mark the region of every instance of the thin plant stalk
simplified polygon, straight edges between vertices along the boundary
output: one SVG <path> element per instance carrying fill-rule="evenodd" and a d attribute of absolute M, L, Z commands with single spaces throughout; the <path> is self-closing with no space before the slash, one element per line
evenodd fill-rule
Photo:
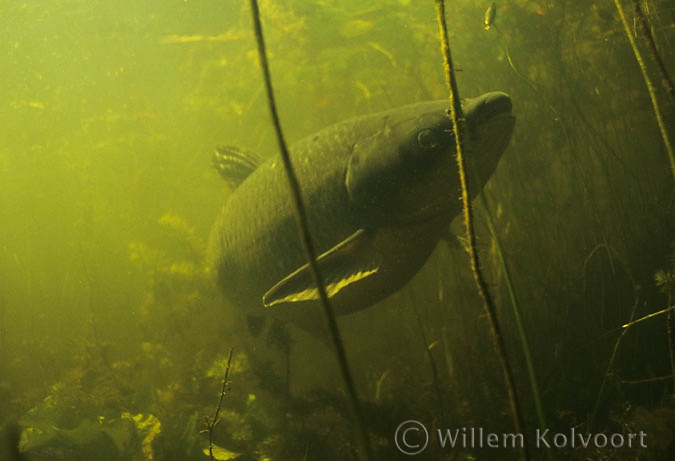
<path fill-rule="evenodd" d="M 632 33 L 631 28 L 622 6 L 620 0 L 614 0 L 614 2 L 622 22 L 624 29 L 626 35 L 637 61 L 648 91 L 658 126 L 668 157 L 673 178 L 675 181 L 675 156 L 666 126 L 661 111 L 655 88 L 647 71 L 646 65 Z"/>
<path fill-rule="evenodd" d="M 310 234 L 307 213 L 302 198 L 300 186 L 292 164 L 286 142 L 284 138 L 278 113 L 276 106 L 264 39 L 257 0 L 250 0 L 253 21 L 258 50 L 260 65 L 263 73 L 267 95 L 267 99 L 277 138 L 279 148 L 291 191 L 293 201 L 295 206 L 301 243 L 322 304 L 342 376 L 362 449 L 362 458 L 368 461 L 373 459 L 372 453 L 355 386 L 333 309 L 326 290 L 324 281 L 317 264 L 317 253 Z"/>
<path fill-rule="evenodd" d="M 215 459 L 213 452 L 214 444 L 214 429 L 217 423 L 220 421 L 219 416 L 224 398 L 230 393 L 230 382 L 229 373 L 230 373 L 233 349 L 230 349 L 225 374 L 221 382 L 221 386 L 219 400 L 213 416 L 212 418 L 205 417 L 206 429 L 204 432 L 208 432 L 209 442 L 208 449 L 210 460 L 214 461 Z"/>
<path fill-rule="evenodd" d="M 655 40 L 638 0 L 631 0 L 634 9 L 635 17 L 641 31 L 641 34 L 650 52 L 652 59 L 656 65 L 661 75 L 662 84 L 672 103 L 675 104 L 675 87 L 671 78 L 666 68 L 665 64 L 658 51 Z"/>
<path fill-rule="evenodd" d="M 497 235 L 485 195 L 481 188 L 479 195 L 482 203 L 488 229 L 490 233 L 495 246 L 497 257 L 504 276 L 506 286 L 514 314 L 515 321 L 517 328 L 524 355 L 538 423 L 541 428 L 548 427 L 545 415 L 533 362 L 527 334 L 522 321 L 520 304 L 516 295 L 512 280 L 510 271 L 505 260 L 500 241 Z M 552 451 L 549 446 L 546 450 L 547 459 L 551 460 L 554 456 Z"/>
<path fill-rule="evenodd" d="M 635 323 L 635 316 L 638 305 L 639 299 L 637 295 L 631 312 L 629 323 L 624 325 L 614 345 L 611 356 L 606 369 L 605 375 L 599 389 L 597 398 L 592 412 L 586 424 L 586 431 L 589 433 L 593 431 L 596 419 L 604 393 L 606 387 L 609 379 L 612 375 L 615 360 L 621 343 L 623 338 L 627 332 L 629 327 Z"/>
<path fill-rule="evenodd" d="M 465 121 L 460 101 L 452 62 L 445 16 L 445 5 L 444 0 L 435 0 L 444 65 L 445 77 L 449 92 L 450 112 L 455 137 L 456 157 L 461 187 L 462 208 L 466 231 L 466 237 L 472 273 L 484 306 L 490 325 L 491 335 L 502 366 L 513 422 L 515 433 L 522 433 L 523 424 L 521 411 L 519 406 L 513 373 L 508 357 L 505 344 L 497 317 L 495 304 L 487 288 L 487 284 L 482 273 L 476 242 L 471 204 L 468 189 L 465 159 L 464 155 L 465 139 Z M 521 459 L 528 460 L 527 443 L 521 447 Z"/>

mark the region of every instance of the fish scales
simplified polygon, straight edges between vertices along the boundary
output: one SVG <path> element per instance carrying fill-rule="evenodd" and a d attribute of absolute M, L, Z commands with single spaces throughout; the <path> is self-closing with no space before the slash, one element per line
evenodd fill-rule
<path fill-rule="evenodd" d="M 457 177 L 447 100 L 421 103 L 353 119 L 330 126 L 294 144 L 290 150 L 291 159 L 301 188 L 312 238 L 320 258 L 319 265 L 337 314 L 348 314 L 368 307 L 389 296 L 407 283 L 426 261 L 460 209 Z M 324 323 L 311 276 L 307 270 L 286 175 L 281 159 L 276 155 L 266 160 L 242 182 L 225 203 L 211 233 L 209 247 L 209 262 L 227 299 L 251 315 L 270 315 L 293 322 L 314 332 Z M 464 103 L 470 143 L 476 147 L 475 158 L 481 175 L 486 181 L 492 173 L 511 135 L 514 123 L 510 99 L 502 93 L 490 93 Z"/>

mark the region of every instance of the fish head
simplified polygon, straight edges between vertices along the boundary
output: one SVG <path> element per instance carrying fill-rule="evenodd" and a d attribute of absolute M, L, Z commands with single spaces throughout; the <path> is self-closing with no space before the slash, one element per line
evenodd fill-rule
<path fill-rule="evenodd" d="M 483 187 L 495 170 L 501 157 L 511 138 L 515 125 L 515 117 L 512 112 L 512 103 L 510 98 L 507 94 L 500 92 L 490 92 L 475 98 L 468 99 L 463 102 L 463 110 L 466 122 L 466 130 L 468 138 L 466 159 L 470 175 L 469 180 L 478 179 L 478 184 L 473 184 L 473 196 L 477 195 L 479 189 Z"/>
<path fill-rule="evenodd" d="M 407 106 L 387 113 L 383 118 L 381 126 L 371 135 L 360 139 L 353 146 L 346 173 L 346 186 L 351 201 L 360 211 L 366 222 L 371 221 L 379 225 L 415 221 L 418 215 L 429 212 L 428 208 L 435 202 L 433 186 L 429 184 L 438 182 L 442 171 L 447 171 L 453 162 L 454 143 L 451 122 L 447 115 L 447 101 L 435 101 Z"/>
<path fill-rule="evenodd" d="M 459 211 L 458 193 L 459 183 L 456 162 L 456 142 L 451 120 L 448 114 L 448 100 L 442 100 L 415 104 L 387 113 L 379 130 L 355 143 L 352 149 L 345 180 L 350 199 L 361 212 L 363 219 L 374 224 L 409 224 L 451 213 L 456 215 Z M 510 98 L 503 93 L 489 93 L 477 98 L 467 100 L 463 103 L 468 139 L 470 166 L 475 167 L 480 177 L 487 180 L 494 170 L 502 153 L 509 141 L 515 120 L 511 112 Z"/>

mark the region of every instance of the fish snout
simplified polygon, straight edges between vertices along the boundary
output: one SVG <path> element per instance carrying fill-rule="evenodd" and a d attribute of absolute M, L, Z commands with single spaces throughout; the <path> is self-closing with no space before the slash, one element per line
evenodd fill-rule
<path fill-rule="evenodd" d="M 508 116 L 513 117 L 512 112 L 512 103 L 511 99 L 506 93 L 500 92 L 490 92 L 478 97 L 475 101 L 470 104 L 468 110 L 472 120 L 476 125 L 480 125 L 496 118 Z"/>
<path fill-rule="evenodd" d="M 515 117 L 512 112 L 512 102 L 510 97 L 502 92 L 490 92 L 468 102 L 465 112 L 471 142 L 471 155 L 474 165 L 478 170 L 479 176 L 487 178 L 493 173 L 499 161 L 511 138 L 515 125 Z"/>

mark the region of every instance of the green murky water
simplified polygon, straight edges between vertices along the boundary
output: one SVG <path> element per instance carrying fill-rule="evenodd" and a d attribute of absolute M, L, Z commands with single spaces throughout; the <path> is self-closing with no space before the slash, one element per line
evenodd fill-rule
<path fill-rule="evenodd" d="M 235 307 L 224 303 L 205 264 L 206 238 L 220 208 L 230 193 L 209 163 L 217 145 L 237 145 L 267 156 L 277 155 L 246 1 L 23 1 L 0 1 L 0 137 L 0 424 L 7 435 L 17 429 L 24 459 L 207 460 L 204 417 L 213 415 L 232 347 L 231 385 L 214 432 L 217 459 L 358 459 L 359 447 L 331 349 L 293 327 L 254 338 Z M 448 3 L 447 21 L 461 95 L 468 97 L 499 89 L 512 97 L 517 123 L 513 138 L 485 192 L 528 336 L 547 426 L 537 420 L 519 335 L 498 254 L 485 225 L 484 210 L 476 203 L 478 242 L 488 283 L 497 304 L 525 418 L 524 436 L 535 459 L 547 457 L 547 451 L 536 447 L 536 429 L 565 434 L 569 442 L 549 453 L 560 459 L 670 459 L 675 450 L 673 335 L 666 313 L 622 330 L 621 325 L 674 304 L 675 198 L 673 177 L 646 87 L 612 1 L 497 1 L 496 28 L 483 29 L 488 2 L 461 1 Z M 515 448 L 478 448 L 477 442 L 441 447 L 436 430 L 474 429 L 501 435 L 514 432 L 500 368 L 463 249 L 442 244 L 413 281 L 389 299 L 340 323 L 377 459 L 409 459 L 395 446 L 395 428 L 408 419 L 424 424 L 432 437 L 420 459 L 518 459 Z M 433 1 L 375 1 L 262 1 L 261 10 L 281 119 L 290 143 L 342 119 L 415 102 L 446 97 Z M 640 1 L 668 72 L 674 74 L 675 9 L 665 0 Z M 642 40 L 638 37 L 672 143 L 675 108 Z M 607 446 L 571 447 L 571 430 L 607 436 Z M 647 433 L 647 448 L 628 443 L 629 434 Z M 280 351 L 290 336 L 291 355 Z M 623 2 L 632 23 L 632 2 Z"/>

